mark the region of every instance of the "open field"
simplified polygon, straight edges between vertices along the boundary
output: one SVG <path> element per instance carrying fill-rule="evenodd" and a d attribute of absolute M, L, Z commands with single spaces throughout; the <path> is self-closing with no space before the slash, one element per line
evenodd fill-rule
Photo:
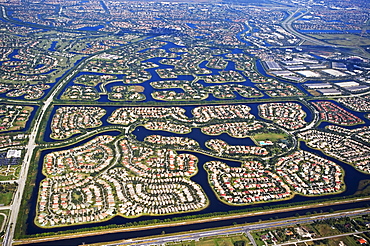
<path fill-rule="evenodd" d="M 279 140 L 279 139 L 283 139 L 287 137 L 285 134 L 268 133 L 260 133 L 253 136 L 253 138 L 257 141 L 267 141 L 265 140 L 274 141 L 272 142 Z"/>
<path fill-rule="evenodd" d="M 325 41 L 331 44 L 339 45 L 354 46 L 363 46 L 370 45 L 370 39 L 365 37 L 361 37 L 360 35 L 350 34 L 307 34 L 310 36 L 317 39 Z"/>
<path fill-rule="evenodd" d="M 10 204 L 12 200 L 13 194 L 13 192 L 8 192 L 4 193 L 0 193 L 0 203 L 6 205 L 4 206 L 10 205 Z"/>
<path fill-rule="evenodd" d="M 231 246 L 238 245 L 242 246 L 244 245 L 248 245 L 249 241 L 249 239 L 243 235 L 231 235 L 233 236 L 217 237 L 208 237 L 201 239 L 198 241 L 190 241 L 192 242 L 186 241 L 185 242 L 166 244 L 169 246 Z"/>

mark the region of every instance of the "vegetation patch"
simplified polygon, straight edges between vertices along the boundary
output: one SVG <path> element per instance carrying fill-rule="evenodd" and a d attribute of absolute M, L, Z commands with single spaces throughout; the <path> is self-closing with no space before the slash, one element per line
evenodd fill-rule
<path fill-rule="evenodd" d="M 258 142 L 261 141 L 273 141 L 271 142 L 282 140 L 280 139 L 284 139 L 288 136 L 285 134 L 279 133 L 275 133 L 269 132 L 267 133 L 259 133 L 253 136 L 253 139 Z"/>

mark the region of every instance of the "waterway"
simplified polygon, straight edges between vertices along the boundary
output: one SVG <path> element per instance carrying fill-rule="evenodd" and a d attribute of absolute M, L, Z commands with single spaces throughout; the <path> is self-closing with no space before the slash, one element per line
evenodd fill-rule
<path fill-rule="evenodd" d="M 175 66 L 162 64 L 161 65 L 160 61 L 167 58 L 161 57 L 154 58 L 148 59 L 141 62 L 152 62 L 158 65 L 159 67 L 147 69 L 144 69 L 151 74 L 151 78 L 145 82 L 137 84 L 135 83 L 124 83 L 121 81 L 114 82 L 107 84 L 105 88 L 109 92 L 113 86 L 132 85 L 139 85 L 144 87 L 145 89 L 143 93 L 145 94 L 146 98 L 143 102 L 148 102 L 152 101 L 157 102 L 166 102 L 164 101 L 154 99 L 151 95 L 154 91 L 169 90 L 174 91 L 177 93 L 181 93 L 184 91 L 180 88 L 162 89 L 155 89 L 149 84 L 154 81 L 177 80 L 185 80 L 191 82 L 196 78 L 191 75 L 180 75 L 175 79 L 161 79 L 155 70 L 160 69 L 172 68 Z M 229 60 L 226 69 L 219 69 L 209 68 L 205 65 L 209 62 L 205 61 L 198 65 L 200 68 L 204 68 L 212 72 L 209 74 L 198 74 L 198 76 L 207 75 L 218 75 L 222 71 L 226 71 L 235 70 L 235 63 Z M 240 74 L 247 80 L 243 82 L 231 82 L 212 84 L 214 83 L 205 83 L 202 79 L 197 82 L 206 87 L 217 85 L 230 84 L 240 84 L 253 87 L 257 89 L 247 76 L 240 72 Z M 79 72 L 67 85 L 58 96 L 58 100 L 69 86 L 78 85 L 74 83 L 74 82 L 77 77 L 85 74 L 94 75 L 103 75 L 106 73 L 88 72 Z M 173 52 L 169 49 L 174 48 L 184 48 L 171 42 L 167 42 L 167 44 L 160 48 L 165 50 L 168 52 Z M 215 101 L 226 100 L 224 99 L 219 99 L 215 97 L 210 93 L 208 97 L 204 101 Z M 106 95 L 101 95 L 99 100 L 96 102 L 111 102 Z M 234 92 L 235 98 L 229 100 L 242 100 L 247 99 L 237 94 L 239 93 Z M 126 75 L 117 75 L 111 74 L 117 77 L 118 80 L 124 80 Z M 244 52 L 240 49 L 235 49 L 230 52 L 233 53 L 239 53 Z M 179 56 L 174 59 L 181 59 L 180 55 L 185 53 L 183 52 L 175 52 Z M 101 92 L 100 85 L 95 86 L 95 88 L 98 92 Z M 264 94 L 262 98 L 268 98 L 270 97 Z M 258 69 L 263 69 L 262 65 L 259 65 Z M 219 56 L 225 57 L 225 53 Z M 144 52 L 144 50 L 140 52 Z"/>
<path fill-rule="evenodd" d="M 268 206 L 276 204 L 288 204 L 296 202 L 310 201 L 325 198 L 330 198 L 347 196 L 352 195 L 356 192 L 359 181 L 364 179 L 368 179 L 370 176 L 359 172 L 349 165 L 325 156 L 319 151 L 308 148 L 302 141 L 300 144 L 301 149 L 306 150 L 333 161 L 338 164 L 344 169 L 345 173 L 346 190 L 342 194 L 313 197 L 307 197 L 296 195 L 292 200 L 257 205 L 237 206 L 230 206 L 223 203 L 218 200 L 210 186 L 208 184 L 208 179 L 207 174 L 203 167 L 206 162 L 220 160 L 230 166 L 239 167 L 242 163 L 234 161 L 228 161 L 198 153 L 194 153 L 189 151 L 178 151 L 179 154 L 184 153 L 188 153 L 194 155 L 198 158 L 198 173 L 190 179 L 201 185 L 208 197 L 211 205 L 199 212 L 188 213 L 185 215 L 205 214 L 215 212 L 226 212 L 244 208 L 250 208 L 264 206 Z M 41 172 L 42 168 L 43 157 L 47 154 L 55 150 L 47 150 L 42 152 L 41 158 L 39 164 L 39 170 L 36 183 L 30 203 L 31 203 L 30 214 L 28 220 L 27 234 L 31 234 L 54 231 L 72 230 L 80 228 L 99 226 L 103 226 L 113 224 L 122 224 L 130 222 L 136 222 L 153 219 L 166 219 L 176 217 L 179 215 L 158 216 L 152 217 L 148 216 L 144 216 L 134 219 L 128 219 L 118 216 L 106 222 L 91 224 L 80 226 L 73 226 L 61 228 L 45 229 L 40 228 L 34 225 L 33 220 L 35 216 L 38 186 L 40 182 L 44 177 Z M 141 128 L 133 133 L 137 135 L 139 140 L 143 138 L 147 135 L 158 134 L 158 131 L 151 131 Z M 68 147 L 68 149 L 79 146 L 84 143 L 85 143 L 95 137 L 91 137 L 81 142 Z M 96 136 L 104 134 L 117 136 L 121 132 L 115 131 L 102 133 Z M 195 131 L 193 135 L 199 135 L 199 131 Z M 230 136 L 220 136 L 227 140 Z M 160 132 L 161 134 L 165 135 L 169 133 Z M 59 150 L 63 150 L 66 148 L 61 148 Z M 356 176 L 356 180 L 352 179 Z"/>
<path fill-rule="evenodd" d="M 250 28 L 244 24 L 243 27 L 244 25 L 244 30 L 243 30 L 240 32 L 236 34 L 237 39 L 242 42 L 249 46 L 253 45 L 252 44 L 244 39 L 243 36 L 250 36 L 252 31 L 252 30 L 248 29 Z M 253 28 L 252 25 L 251 27 Z"/>
<path fill-rule="evenodd" d="M 84 31 L 98 31 L 100 29 L 104 28 L 104 25 L 98 25 L 96 26 L 88 26 L 77 29 L 77 30 Z"/>
<path fill-rule="evenodd" d="M 227 142 L 231 145 L 252 145 L 253 141 L 246 143 L 246 139 L 233 138 L 225 139 L 221 136 L 230 136 L 226 134 L 222 134 L 218 136 L 211 136 L 203 134 L 198 128 L 193 129 L 191 133 L 187 134 L 176 134 L 164 131 L 152 131 L 148 130 L 143 127 L 137 127 L 133 133 L 137 136 L 138 140 L 143 141 L 144 137 L 148 135 L 158 134 L 167 136 L 171 135 L 172 136 L 174 135 L 192 138 L 196 140 L 201 144 L 210 139 L 217 138 L 221 139 Z M 56 110 L 61 107 L 71 106 L 69 105 L 59 105 L 54 107 L 47 122 L 44 136 L 43 141 L 48 142 L 55 142 L 55 139 L 50 138 L 51 130 L 51 125 L 52 119 L 55 114 Z M 110 126 L 111 124 L 107 121 L 113 111 L 121 107 L 117 106 L 98 106 L 106 111 L 106 114 L 101 118 L 102 126 Z M 245 105 L 251 108 L 250 113 L 255 116 L 255 120 L 263 120 L 260 116 L 258 112 L 258 106 L 264 103 L 246 103 Z M 298 103 L 306 114 L 305 122 L 311 122 L 313 118 L 312 112 L 304 105 L 302 103 Z M 176 106 L 185 110 L 185 114 L 189 119 L 193 118 L 192 112 L 195 108 L 200 106 Z M 81 134 L 76 134 L 72 136 L 77 136 Z M 94 128 L 90 128 L 89 130 Z"/>
<path fill-rule="evenodd" d="M 190 179 L 201 185 L 210 200 L 210 206 L 199 212 L 187 213 L 186 215 L 204 214 L 215 212 L 224 212 L 231 211 L 243 208 L 250 208 L 262 206 L 269 206 L 275 204 L 288 204 L 296 202 L 310 201 L 325 198 L 330 198 L 347 196 L 352 195 L 356 192 L 360 180 L 369 179 L 370 176 L 359 172 L 353 167 L 347 164 L 326 156 L 320 151 L 312 149 L 306 146 L 304 142 L 300 142 L 300 149 L 308 151 L 339 164 L 345 172 L 345 176 L 346 190 L 340 194 L 315 197 L 304 197 L 297 194 L 292 200 L 263 204 L 264 205 L 229 206 L 219 201 L 208 184 L 208 179 L 207 174 L 203 167 L 206 162 L 217 160 L 224 162 L 229 166 L 238 167 L 242 164 L 236 161 L 227 161 L 203 154 L 186 151 L 178 151 L 179 154 L 184 153 L 188 153 L 194 155 L 198 158 L 198 173 Z M 154 217 L 144 216 L 134 219 L 126 219 L 118 216 L 106 222 L 91 224 L 80 226 L 73 226 L 61 228 L 45 229 L 40 228 L 34 225 L 33 220 L 35 216 L 38 187 L 40 182 L 44 177 L 41 173 L 43 162 L 43 158 L 46 154 L 57 150 L 47 150 L 42 152 L 41 158 L 39 164 L 39 172 L 31 201 L 32 206 L 30 211 L 32 211 L 28 219 L 27 234 L 31 234 L 54 231 L 74 230 L 80 228 L 110 225 L 111 224 L 124 224 L 130 222 L 136 222 L 154 219 L 166 219 L 176 217 L 179 215 L 158 216 Z M 164 131 L 152 131 L 140 126 L 135 129 L 133 133 L 139 141 L 143 141 L 146 136 L 157 134 L 168 136 L 179 136 L 188 137 L 197 140 L 200 144 L 201 148 L 207 149 L 204 144 L 207 140 L 216 138 L 221 139 L 232 145 L 240 144 L 241 145 L 255 145 L 249 138 L 241 139 L 234 138 L 226 134 L 222 134 L 218 136 L 209 136 L 204 134 L 197 128 L 193 129 L 189 134 L 176 134 Z M 190 227 L 193 229 L 200 229 L 212 226 L 228 225 L 240 221 L 246 221 L 250 222 L 255 220 L 264 219 L 264 216 L 254 217 L 222 222 L 212 223 L 212 225 L 206 223 Z M 113 238 L 120 239 L 139 236 L 158 234 L 158 230 L 149 230 L 144 232 L 122 233 L 114 234 Z M 113 132 L 102 133 L 68 147 L 59 149 L 58 150 L 70 149 L 81 145 L 101 134 L 119 135 L 120 131 L 111 131 Z M 75 239 L 72 243 L 90 242 L 90 239 L 96 242 L 100 240 L 106 240 L 106 238 L 97 236 L 89 238 Z M 117 107 L 108 107 L 103 107 L 108 113 L 102 118 L 103 126 L 108 125 L 107 119 Z M 251 107 L 251 113 L 255 115 L 256 119 L 260 119 L 258 115 L 258 103 L 246 104 Z M 193 117 L 191 112 L 195 106 L 185 106 L 186 114 L 189 118 Z M 160 229 L 159 232 L 163 230 L 170 232 L 182 230 L 188 230 L 184 227 L 178 228 L 170 228 Z M 45 134 L 45 141 L 53 141 L 49 138 L 50 132 L 50 127 L 47 127 Z M 309 110 L 302 105 L 307 113 L 307 122 L 311 121 L 313 117 Z M 285 216 L 290 216 L 296 212 L 290 213 L 283 213 L 276 215 L 280 217 Z M 59 106 L 54 108 L 53 113 Z M 49 119 L 48 125 L 51 123 Z M 355 181 L 352 177 L 356 177 Z"/>
<path fill-rule="evenodd" d="M 242 163 L 235 161 L 227 161 L 202 154 L 188 151 L 178 151 L 179 154 L 186 153 L 195 155 L 198 159 L 198 173 L 190 179 L 202 186 L 210 201 L 210 206 L 199 212 L 188 213 L 184 215 L 193 215 L 217 212 L 226 212 L 240 209 L 267 206 L 274 204 L 288 204 L 296 202 L 310 201 L 325 198 L 340 197 L 352 195 L 356 192 L 359 182 L 364 179 L 370 179 L 369 175 L 358 172 L 354 167 L 324 155 L 321 151 L 311 149 L 301 141 L 300 148 L 335 162 L 341 166 L 345 172 L 346 190 L 341 194 L 318 197 L 304 197 L 297 194 L 292 200 L 259 205 L 235 206 L 229 206 L 219 201 L 208 183 L 207 174 L 203 167 L 204 163 L 211 161 L 218 160 L 225 162 L 228 166 L 239 167 Z M 125 232 L 103 235 L 43 243 L 39 243 L 36 245 L 78 245 L 84 243 L 91 243 L 132 238 L 141 236 L 158 235 L 163 231 L 167 233 L 231 225 L 235 223 L 255 222 L 261 220 L 266 220 L 272 217 L 284 218 L 294 216 L 297 212 L 293 211 L 268 215 L 261 215 L 244 218 L 181 226 L 155 229 L 133 232 Z M 134 219 L 126 219 L 118 216 L 106 222 L 60 228 L 44 229 L 37 227 L 33 222 L 35 216 L 39 184 L 45 177 L 42 173 L 43 157 L 50 152 L 74 148 L 83 144 L 100 135 L 107 134 L 118 137 L 121 131 L 111 131 L 109 132 L 101 133 L 65 148 L 42 151 L 38 167 L 38 172 L 35 185 L 32 192 L 30 212 L 27 222 L 26 234 L 33 234 L 47 232 L 54 232 L 114 224 L 122 224 L 154 219 L 164 219 L 176 217 L 180 215 L 156 216 L 144 216 Z M 183 136 L 198 140 L 202 149 L 207 149 L 204 144 L 208 139 L 221 139 L 231 145 L 255 145 L 250 138 L 237 139 L 225 134 L 217 136 L 210 136 L 203 134 L 197 127 L 187 134 L 175 134 L 163 131 L 154 131 L 148 130 L 143 127 L 137 127 L 133 133 L 140 142 L 147 136 L 157 134 L 168 136 Z M 307 212 L 322 211 L 326 212 L 332 209 L 346 209 L 354 207 L 365 206 L 367 202 L 356 203 L 311 209 L 302 210 L 297 213 L 302 215 Z M 152 75 L 151 79 L 139 85 L 145 86 L 146 101 L 157 101 L 150 96 L 154 90 L 148 83 L 161 80 L 155 70 L 159 68 L 147 69 Z M 218 74 L 221 70 L 225 71 L 234 70 L 235 64 L 230 61 L 225 69 L 209 69 L 205 66 L 207 62 L 203 62 L 199 66 L 211 70 L 213 75 Z M 102 118 L 103 126 L 109 125 L 107 119 L 117 107 L 102 106 L 108 112 Z M 50 125 L 52 117 L 49 118 L 44 136 L 44 142 L 57 142 L 50 138 Z M 258 112 L 258 104 L 248 104 L 251 108 L 251 113 L 255 115 L 256 119 L 260 119 Z M 154 58 L 147 60 L 157 64 L 162 68 L 169 68 L 174 67 L 158 63 L 163 58 Z M 97 31 L 105 26 L 102 25 L 97 26 L 80 28 L 79 30 L 90 31 Z M 370 121 L 364 117 L 366 113 L 359 113 L 348 110 L 365 121 L 365 125 L 369 125 Z M 257 68 L 260 73 L 268 77 L 272 77 L 265 72 L 260 61 L 257 61 Z M 306 120 L 311 121 L 313 117 L 311 111 L 301 104 L 307 115 Z M 184 106 L 187 117 L 192 118 L 191 110 L 196 106 Z M 251 45 L 240 37 L 248 31 L 248 27 L 237 35 L 238 39 L 248 45 Z M 172 47 L 181 47 L 169 42 L 163 49 L 169 52 Z M 126 85 L 120 82 L 107 84 L 106 88 L 109 92 L 114 85 Z M 19 60 L 13 57 L 19 53 L 16 48 L 9 56 L 11 61 Z M 308 93 L 302 85 L 280 80 L 296 86 L 305 93 Z M 194 76 L 180 76 L 176 79 L 192 81 Z M 246 76 L 246 81 L 242 83 L 236 83 L 250 86 L 255 86 Z M 53 41 L 48 51 L 54 51 L 58 41 Z M 110 102 L 105 95 L 97 102 Z M 327 32 L 325 30 L 315 31 L 309 30 L 306 32 L 317 33 Z M 30 114 L 33 119 L 38 107 L 34 106 L 34 111 Z M 214 84 L 207 84 L 202 80 L 198 82 L 206 87 Z M 218 100 L 211 95 L 206 101 L 214 101 Z M 49 85 L 53 87 L 64 75 Z M 324 122 L 318 127 L 322 128 L 330 123 Z M 196 25 L 188 23 L 189 27 L 197 29 Z M 243 50 L 235 49 L 231 53 L 239 53 Z M 25 130 L 29 129 L 31 121 L 28 121 Z M 346 30 L 346 32 L 357 33 L 357 30 Z M 240 95 L 236 94 L 236 99 L 244 99 Z M 124 79 L 124 75 L 119 75 L 117 79 Z M 182 89 L 170 89 L 181 93 Z M 58 105 L 53 110 L 51 115 L 55 114 Z M 74 84 L 74 79 L 67 85 L 70 86 Z M 45 95 L 51 90 L 45 90 Z M 327 33 L 333 33 L 329 29 Z M 78 76 L 87 73 L 79 73 Z M 99 73 L 88 73 L 99 75 Z M 254 31 L 259 31 L 253 27 Z M 97 85 L 97 90 L 101 92 Z M 264 98 L 269 98 L 265 94 Z M 354 128 L 359 126 L 347 127 Z"/>
<path fill-rule="evenodd" d="M 52 41 L 51 46 L 50 44 L 50 48 L 47 49 L 50 51 L 56 51 L 56 48 L 55 50 L 57 43 L 58 45 L 58 41 Z"/>
<path fill-rule="evenodd" d="M 359 172 L 349 165 L 325 156 L 322 152 L 308 148 L 304 143 L 300 143 L 300 148 L 309 151 L 338 163 L 346 171 L 345 181 L 347 189 L 341 194 L 318 197 L 304 197 L 297 194 L 292 200 L 272 203 L 261 205 L 250 205 L 238 207 L 229 206 L 219 201 L 208 184 L 208 179 L 207 174 L 203 167 L 204 163 L 211 161 L 218 160 L 222 161 L 233 167 L 239 167 L 242 163 L 235 161 L 227 161 L 202 154 L 185 151 L 177 152 L 180 153 L 189 153 L 195 155 L 198 159 L 198 173 L 190 179 L 202 186 L 210 201 L 210 206 L 199 212 L 187 213 L 186 215 L 204 214 L 215 212 L 225 212 L 245 208 L 252 208 L 258 206 L 268 206 L 272 204 L 286 204 L 332 197 L 339 197 L 351 195 L 355 193 L 357 189 L 359 181 L 363 179 L 369 179 L 369 175 L 364 174 Z M 136 222 L 154 219 L 164 219 L 178 217 L 178 215 L 158 216 L 154 217 L 148 216 L 144 216 L 134 219 L 126 219 L 118 216 L 106 222 L 91 224 L 80 226 L 73 226 L 61 228 L 43 229 L 36 226 L 33 222 L 35 215 L 39 183 L 44 177 L 41 172 L 43 163 L 43 158 L 46 154 L 57 150 L 48 150 L 42 152 L 39 164 L 39 171 L 36 184 L 31 199 L 31 213 L 28 218 L 27 234 L 33 234 L 45 232 L 71 230 L 88 227 L 103 226 L 113 224 L 124 224 L 130 222 Z M 191 138 L 196 140 L 200 143 L 200 147 L 206 150 L 205 142 L 210 139 L 221 139 L 231 145 L 254 145 L 253 141 L 249 138 L 241 139 L 234 138 L 226 134 L 222 134 L 218 136 L 209 136 L 204 134 L 197 128 L 193 129 L 189 134 L 175 134 L 163 131 L 154 131 L 148 130 L 143 127 L 137 127 L 133 133 L 139 141 L 143 141 L 146 136 L 157 134 L 168 136 L 182 136 Z M 254 216 L 237 220 L 232 220 L 194 225 L 187 227 L 178 227 L 148 230 L 144 232 L 116 233 L 110 235 L 109 240 L 115 240 L 140 236 L 158 234 L 163 230 L 170 232 L 182 231 L 190 229 L 199 229 L 232 224 L 234 222 L 239 223 L 257 221 L 261 219 L 268 219 L 271 215 L 265 216 Z M 145 88 L 146 101 L 156 101 L 151 96 L 153 89 L 149 83 L 153 81 L 163 80 L 155 73 L 156 68 L 146 70 L 153 74 L 151 79 L 139 85 L 144 86 Z M 70 245 L 91 242 L 106 241 L 107 237 L 96 236 L 80 239 L 74 239 L 70 241 L 62 241 Z M 107 114 L 101 118 L 104 127 L 110 124 L 106 120 L 117 107 L 109 106 L 101 106 L 106 110 Z M 51 132 L 50 125 L 52 117 L 50 117 L 44 136 L 44 141 L 49 142 L 56 142 L 49 137 Z M 258 103 L 246 104 L 251 107 L 251 112 L 259 121 L 258 108 Z M 163 58 L 155 58 L 147 60 L 157 64 L 162 68 L 168 68 L 173 66 L 160 64 L 159 61 Z M 306 121 L 310 122 L 313 118 L 311 111 L 305 106 L 300 104 L 307 114 Z M 184 106 L 186 114 L 189 118 L 193 117 L 192 112 L 195 106 Z M 95 137 L 95 136 L 65 148 L 59 150 L 70 149 L 79 146 Z M 273 77 L 265 73 L 260 61 L 257 61 L 257 68 L 264 76 Z M 192 76 L 180 76 L 176 79 L 192 81 L 195 78 Z M 107 85 L 105 89 L 109 90 L 114 86 L 124 84 L 121 82 L 115 82 Z M 224 71 L 233 70 L 236 65 L 230 61 Z M 255 86 L 247 77 L 246 81 L 240 84 L 251 86 Z M 276 214 L 281 217 L 287 216 L 291 216 L 297 212 Z M 296 86 L 304 92 L 308 92 L 300 84 L 290 83 Z M 164 47 L 168 52 L 171 47 L 179 47 L 170 43 Z M 368 124 L 369 120 L 365 119 L 364 114 L 353 112 L 355 115 L 359 115 Z M 119 135 L 119 131 L 112 131 L 104 134 Z M 210 69 L 212 74 L 216 74 L 221 70 L 215 69 Z M 213 85 L 200 80 L 199 83 L 205 86 Z M 100 98 L 99 102 L 107 102 L 108 98 Z M 206 68 L 206 62 L 202 62 L 199 67 Z M 236 49 L 231 52 L 238 53 L 243 51 Z M 99 74 L 97 73 L 84 73 L 82 72 L 77 75 L 88 74 Z M 117 79 L 124 79 L 124 75 L 119 75 Z M 211 96 L 206 100 L 218 100 Z M 67 85 L 69 86 L 74 84 L 74 79 Z M 170 89 L 176 91 L 181 93 L 181 89 Z M 52 116 L 57 108 L 62 106 L 58 106 L 53 109 Z M 45 245 L 53 245 L 52 242 Z M 324 127 L 325 123 L 319 126 Z M 356 176 L 356 180 L 351 179 Z M 240 96 L 236 99 L 242 99 Z M 57 244 L 61 242 L 54 242 Z"/>
<path fill-rule="evenodd" d="M 154 229 L 150 229 L 141 231 L 131 231 L 112 233 L 109 234 L 92 236 L 77 238 L 46 242 L 42 243 L 28 244 L 26 245 L 51 246 L 69 245 L 69 246 L 103 242 L 120 240 L 150 236 L 161 235 L 163 231 L 168 234 L 171 233 L 200 230 L 201 229 L 214 228 L 226 226 L 231 226 L 237 224 L 251 223 L 256 222 L 270 220 L 268 219 L 287 218 L 299 215 L 304 215 L 308 213 L 323 212 L 329 212 L 333 210 L 341 210 L 355 208 L 367 207 L 370 203 L 366 202 L 358 202 L 356 203 L 352 203 L 340 205 L 335 205 L 322 207 L 314 209 L 305 209 L 297 211 L 283 212 L 273 214 L 261 215 L 254 215 L 247 217 L 219 221 L 215 221 L 196 224 L 170 227 L 166 227 Z"/>

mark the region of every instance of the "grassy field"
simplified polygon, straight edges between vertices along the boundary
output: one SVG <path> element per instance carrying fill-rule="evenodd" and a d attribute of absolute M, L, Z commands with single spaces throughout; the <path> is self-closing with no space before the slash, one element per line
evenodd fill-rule
<path fill-rule="evenodd" d="M 253 136 L 253 138 L 257 141 L 264 141 L 268 140 L 273 142 L 278 140 L 281 139 L 285 139 L 287 136 L 284 134 L 268 133 L 260 133 Z"/>
<path fill-rule="evenodd" d="M 209 237 L 201 239 L 198 241 L 183 242 L 177 243 L 171 243 L 166 245 L 173 246 L 231 246 L 238 245 L 234 243 L 240 242 L 239 243 L 239 245 L 243 245 L 242 242 L 244 242 L 244 245 L 248 245 L 250 240 L 243 235 L 231 235 L 233 236 L 217 237 Z"/>
<path fill-rule="evenodd" d="M 315 90 L 308 90 L 307 88 L 307 90 L 311 95 L 316 96 L 320 96 L 323 95 Z"/>
<path fill-rule="evenodd" d="M 14 192 L 8 192 L 4 193 L 0 193 L 0 204 L 4 204 L 5 206 L 10 205 L 11 201 L 12 201 L 13 193 Z"/>
<path fill-rule="evenodd" d="M 302 243 L 286 245 L 289 246 L 309 246 L 313 245 L 318 246 L 336 246 L 340 245 L 341 240 L 344 244 L 345 245 L 361 245 L 352 238 L 354 237 L 347 236 L 345 237 L 340 237 L 332 238 L 329 240 L 318 240 L 318 241 Z"/>
<path fill-rule="evenodd" d="M 4 222 L 5 222 L 5 218 L 7 218 L 3 215 L 0 215 L 0 230 L 1 228 L 2 227 Z M 5 214 L 7 216 L 9 216 L 9 210 L 0 210 L 0 212 L 1 214 Z M 1 229 L 0 231 L 1 233 Z"/>
<path fill-rule="evenodd" d="M 307 34 L 310 36 L 317 39 L 325 41 L 329 43 L 338 45 L 359 46 L 363 46 L 370 45 L 370 39 L 365 37 L 361 37 L 360 35 L 350 34 L 328 34 L 325 33 L 321 34 Z"/>
<path fill-rule="evenodd" d="M 333 238 L 329 240 L 328 239 L 328 244 L 326 245 L 331 246 L 335 246 L 340 245 L 338 244 L 342 241 L 345 245 L 360 245 L 360 244 L 356 242 L 354 238 L 349 236 L 345 236 L 347 237 L 339 237 Z M 324 245 L 323 243 L 322 245 Z"/>
<path fill-rule="evenodd" d="M 340 234 L 340 232 L 336 229 L 334 227 L 334 229 L 327 224 L 318 224 L 320 225 L 316 225 L 315 228 L 317 230 L 321 237 L 331 236 Z"/>
<path fill-rule="evenodd" d="M 20 166 L 16 165 L 15 166 L 11 166 L 8 173 L 7 174 L 8 168 L 8 166 L 0 166 L 0 181 L 12 180 L 17 179 L 20 171 Z"/>
<path fill-rule="evenodd" d="M 361 180 L 359 183 L 359 185 L 357 190 L 355 194 L 357 195 L 362 194 L 366 194 L 366 195 L 370 194 L 370 180 Z"/>

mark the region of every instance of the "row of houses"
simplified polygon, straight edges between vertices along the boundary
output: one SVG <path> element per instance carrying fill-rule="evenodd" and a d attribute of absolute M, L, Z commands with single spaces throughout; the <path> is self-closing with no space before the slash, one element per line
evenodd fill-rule
<path fill-rule="evenodd" d="M 50 137 L 59 140 L 66 139 L 77 133 L 81 133 L 83 131 L 88 128 L 92 128 L 100 126 L 102 123 L 99 119 L 106 114 L 105 110 L 99 107 L 59 107 L 56 111 L 52 119 L 51 124 L 51 128 L 52 132 Z"/>
<path fill-rule="evenodd" d="M 286 102 L 288 103 L 271 103 L 261 104 L 258 106 L 259 110 L 259 114 L 260 114 L 262 118 L 272 121 L 278 125 L 290 130 L 294 130 L 297 129 L 302 128 L 307 124 L 304 118 L 306 117 L 306 113 L 298 103 Z"/>
<path fill-rule="evenodd" d="M 219 135 L 223 133 L 226 133 L 233 137 L 240 138 L 244 138 L 252 135 L 252 133 L 256 132 L 264 127 L 266 127 L 265 123 L 258 121 L 254 121 L 250 122 L 239 122 L 225 123 L 215 124 L 208 126 L 202 127 L 201 130 L 204 133 L 208 135 Z"/>
<path fill-rule="evenodd" d="M 147 142 L 159 145 L 170 145 L 175 147 L 180 146 L 185 148 L 186 149 L 192 149 L 195 147 L 199 147 L 199 143 L 193 139 L 185 137 L 180 137 L 172 136 L 168 137 L 160 135 L 149 135 L 151 136 L 147 136 L 144 141 Z"/>
<path fill-rule="evenodd" d="M 320 113 L 320 118 L 323 120 L 340 125 L 354 125 L 362 123 L 362 120 L 356 116 L 332 102 L 328 101 L 315 101 L 317 102 L 312 102 L 312 103 Z"/>
<path fill-rule="evenodd" d="M 318 195 L 337 192 L 344 188 L 344 182 L 342 181 L 343 173 L 339 165 L 338 165 L 333 162 L 305 151 L 301 150 L 280 159 L 275 165 L 276 173 L 283 178 L 285 182 L 291 186 L 295 192 L 305 195 Z"/>
<path fill-rule="evenodd" d="M 324 153 L 337 159 L 351 164 L 356 168 L 366 173 L 370 173 L 370 147 L 358 141 L 349 138 L 344 135 L 343 132 L 340 134 L 332 132 L 328 132 L 317 130 L 310 130 L 303 132 L 299 133 L 298 136 L 299 137 L 306 141 L 308 146 L 312 148 L 319 149 L 324 152 Z"/>
<path fill-rule="evenodd" d="M 368 97 L 344 97 L 338 99 L 338 102 L 351 109 L 357 111 L 365 112 L 369 112 L 370 110 L 370 102 Z"/>
<path fill-rule="evenodd" d="M 184 134 L 189 133 L 191 132 L 191 128 L 187 126 L 180 124 L 173 123 L 161 121 L 148 121 L 144 126 L 146 129 L 163 131 L 167 131 L 175 133 Z"/>
<path fill-rule="evenodd" d="M 215 152 L 220 154 L 233 155 L 243 155 L 250 156 L 248 155 L 265 156 L 269 154 L 269 153 L 266 149 L 258 146 L 237 145 L 233 146 L 227 144 L 226 142 L 219 139 L 211 139 L 206 142 L 206 146 Z"/>
<path fill-rule="evenodd" d="M 194 155 L 186 154 L 178 154 L 174 151 L 169 149 L 155 149 L 144 147 L 128 141 L 127 139 L 123 139 L 120 143 L 122 159 L 122 164 L 129 170 L 136 175 L 149 178 L 185 177 L 192 177 L 197 171 L 197 159 Z"/>
<path fill-rule="evenodd" d="M 244 166 L 240 167 L 228 167 L 225 163 L 218 161 L 213 161 L 203 164 L 208 174 L 209 183 L 220 200 L 228 204 L 237 205 L 241 205 L 253 203 L 268 202 L 290 198 L 292 194 L 290 187 L 282 181 L 280 177 L 274 173 L 263 168 L 256 168 L 252 170 Z M 258 164 L 253 166 L 258 167 Z"/>
<path fill-rule="evenodd" d="M 44 159 L 44 167 L 47 174 L 52 175 L 60 175 L 68 172 L 89 173 L 97 173 L 99 172 L 110 164 L 114 157 L 113 150 L 106 145 L 110 143 L 114 140 L 114 137 L 107 135 L 103 135 L 97 137 L 83 145 L 78 147 L 76 147 L 71 150 L 65 150 L 52 152 L 46 155 Z"/>

